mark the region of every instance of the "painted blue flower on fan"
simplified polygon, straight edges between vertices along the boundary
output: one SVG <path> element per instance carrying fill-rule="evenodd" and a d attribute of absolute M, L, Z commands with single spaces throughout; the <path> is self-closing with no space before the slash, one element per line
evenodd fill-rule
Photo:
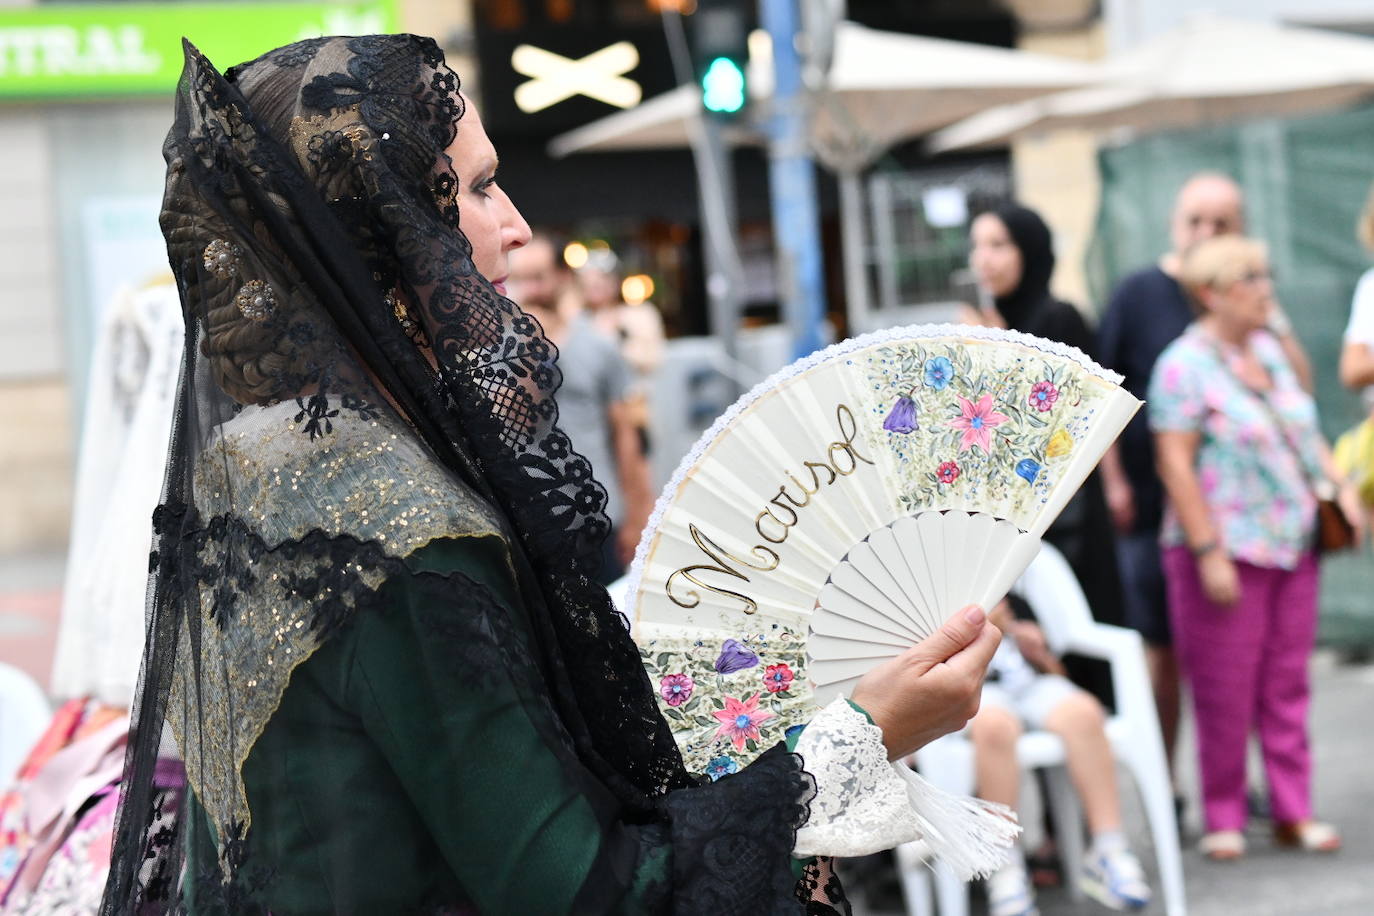
<path fill-rule="evenodd" d="M 723 644 L 720 654 L 714 664 L 715 670 L 720 674 L 727 674 L 756 666 L 760 660 L 756 654 L 734 639 L 726 639 Z"/>
<path fill-rule="evenodd" d="M 919 428 L 916 415 L 916 404 L 910 397 L 900 396 L 896 400 L 883 425 L 885 430 L 902 434 L 909 434 Z"/>
<path fill-rule="evenodd" d="M 938 391 L 943 390 L 948 386 L 954 375 L 954 370 L 949 358 L 941 356 L 927 359 L 924 365 L 924 380 L 926 385 Z"/>
<path fill-rule="evenodd" d="M 709 761 L 706 769 L 706 773 L 712 781 L 718 780 L 724 776 L 732 774 L 738 771 L 738 763 L 732 758 L 726 755 L 721 755 Z"/>
<path fill-rule="evenodd" d="M 1033 459 L 1022 459 L 1015 467 L 1016 474 L 1026 480 L 1028 483 L 1033 484 L 1041 469 L 1041 465 Z"/>

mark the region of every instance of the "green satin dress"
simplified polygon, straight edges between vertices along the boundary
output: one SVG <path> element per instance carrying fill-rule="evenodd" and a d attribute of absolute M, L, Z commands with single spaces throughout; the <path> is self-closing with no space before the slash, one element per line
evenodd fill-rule
<path fill-rule="evenodd" d="M 437 901 L 468 900 L 473 911 L 488 914 L 570 913 L 603 843 L 623 841 L 616 824 L 599 825 L 591 805 L 546 746 L 516 694 L 485 688 L 479 693 L 442 663 L 424 638 L 427 598 L 412 577 L 386 582 L 388 613 L 361 613 L 296 670 L 276 712 L 250 753 L 243 774 L 253 816 L 251 861 L 272 861 L 271 874 L 244 875 L 256 903 L 281 914 L 430 912 Z M 441 573 L 459 571 L 490 589 L 513 617 L 522 614 L 500 540 L 489 537 L 435 541 L 412 556 L 412 566 Z M 634 873 L 613 877 L 624 884 L 617 913 L 645 912 L 639 894 L 665 877 L 669 864 L 668 846 L 645 844 Z M 192 850 L 192 866 L 216 861 L 213 849 Z M 221 910 L 219 902 L 192 906 L 195 913 Z"/>

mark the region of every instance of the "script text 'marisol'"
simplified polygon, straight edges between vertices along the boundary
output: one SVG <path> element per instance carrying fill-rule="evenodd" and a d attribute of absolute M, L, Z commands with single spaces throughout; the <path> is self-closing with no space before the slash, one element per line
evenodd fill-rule
<path fill-rule="evenodd" d="M 714 574 L 750 583 L 749 570 L 759 573 L 777 569 L 780 563 L 779 553 L 768 544 L 784 544 L 789 534 L 805 518 L 801 512 L 821 490 L 856 472 L 861 464 L 874 465 L 873 461 L 863 456 L 856 446 L 857 424 L 850 408 L 842 403 L 837 405 L 835 415 L 839 438 L 830 442 L 820 460 L 803 460 L 801 477 L 784 469 L 785 479 L 754 517 L 754 531 L 764 543 L 756 543 L 749 552 L 750 557 L 742 557 L 723 547 L 695 523 L 688 524 L 689 534 L 694 544 L 705 556 L 706 562 L 681 567 L 669 575 L 665 583 L 666 594 L 678 606 L 691 609 L 701 603 L 701 588 L 743 602 L 745 614 L 757 612 L 757 602 L 746 594 L 702 579 L 703 574 Z M 683 579 L 690 585 L 680 585 Z M 795 489 L 789 489 L 788 480 Z"/>

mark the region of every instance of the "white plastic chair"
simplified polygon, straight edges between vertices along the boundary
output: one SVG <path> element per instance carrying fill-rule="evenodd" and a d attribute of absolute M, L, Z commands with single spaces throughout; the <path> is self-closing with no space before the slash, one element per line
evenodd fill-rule
<path fill-rule="evenodd" d="M 7 789 L 13 781 L 18 769 L 49 723 L 52 710 L 42 690 L 33 678 L 18 668 L 0 662 L 0 791 Z"/>
<path fill-rule="evenodd" d="M 931 877 L 932 854 L 924 841 L 919 839 L 898 846 L 893 851 L 909 916 L 933 916 Z"/>
<path fill-rule="evenodd" d="M 1116 709 L 1105 729 L 1117 760 L 1130 772 L 1140 794 L 1156 852 L 1160 885 L 1157 891 L 1169 916 L 1184 916 L 1186 909 L 1182 865 L 1171 785 L 1140 636 L 1135 631 L 1094 622 L 1077 579 L 1061 554 L 1047 542 L 1015 588 L 1032 607 L 1050 648 L 1059 655 L 1070 652 L 1110 662 Z M 1056 829 L 1056 839 L 1068 871 L 1067 888 L 1074 900 L 1082 897 L 1075 872 L 1084 855 L 1081 812 L 1067 769 L 1063 745 L 1058 736 L 1042 731 L 1028 731 L 1018 740 L 1017 757 L 1023 768 L 1045 770 L 1048 808 Z M 970 794 L 975 790 L 973 748 L 963 733 L 946 736 L 918 751 L 917 758 L 922 774 L 933 783 L 951 792 Z M 968 889 L 946 865 L 936 863 L 935 888 L 940 916 L 964 916 L 968 911 Z M 908 901 L 909 913 L 921 913 L 921 902 Z"/>

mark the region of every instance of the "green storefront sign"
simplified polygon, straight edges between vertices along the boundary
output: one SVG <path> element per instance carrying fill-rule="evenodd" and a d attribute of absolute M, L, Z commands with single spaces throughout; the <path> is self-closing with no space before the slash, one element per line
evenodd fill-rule
<path fill-rule="evenodd" d="M 0 100 L 82 98 L 170 92 L 182 69 L 181 39 L 184 35 L 221 68 L 255 57 L 272 48 L 304 38 L 328 34 L 366 34 L 398 31 L 396 0 L 376 0 L 357 3 L 225 3 L 45 4 L 38 6 L 0 9 Z"/>

